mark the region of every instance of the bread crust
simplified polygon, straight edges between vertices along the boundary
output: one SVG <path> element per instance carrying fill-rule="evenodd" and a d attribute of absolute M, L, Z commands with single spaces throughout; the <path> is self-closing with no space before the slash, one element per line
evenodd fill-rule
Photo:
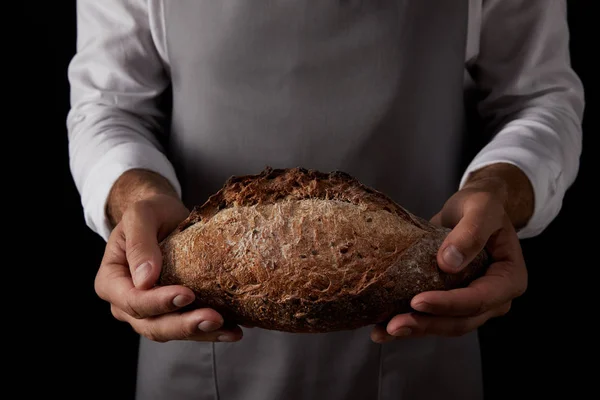
<path fill-rule="evenodd" d="M 459 274 L 446 274 L 437 267 L 436 253 L 450 229 L 438 227 L 409 212 L 382 193 L 364 185 L 352 176 L 338 171 L 327 173 L 300 168 L 282 169 L 267 168 L 259 174 L 231 177 L 220 190 L 199 206 L 160 244 L 163 255 L 163 265 L 159 285 L 179 284 L 189 287 L 198 295 L 195 306 L 215 308 L 228 322 L 280 331 L 313 333 L 346 330 L 383 322 L 397 314 L 411 311 L 410 300 L 418 293 L 431 290 L 446 290 L 464 286 L 483 273 L 492 260 L 485 250 Z"/>

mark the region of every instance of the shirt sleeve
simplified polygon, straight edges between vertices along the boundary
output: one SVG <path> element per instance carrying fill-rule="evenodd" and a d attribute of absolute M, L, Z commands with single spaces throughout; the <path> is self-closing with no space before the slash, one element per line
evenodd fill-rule
<path fill-rule="evenodd" d="M 533 215 L 528 224 L 517 232 L 520 238 L 528 238 L 538 235 L 550 224 L 560 211 L 565 193 L 577 176 L 582 145 L 581 123 L 584 109 L 584 95 L 582 83 L 570 65 L 569 36 L 566 2 L 562 0 L 483 0 L 481 26 L 478 54 L 468 65 L 468 69 L 475 83 L 479 96 L 478 111 L 492 138 L 471 161 L 459 182 L 462 187 L 470 173 L 487 165 L 500 162 L 509 163 L 519 167 L 528 177 L 532 184 L 535 198 Z"/>
<path fill-rule="evenodd" d="M 181 197 L 181 189 L 172 165 L 165 155 L 163 146 L 165 116 L 159 106 L 161 96 L 169 85 L 168 71 L 154 40 L 146 0 L 77 0 L 77 37 L 76 52 L 68 68 L 71 96 L 71 108 L 67 117 L 68 141 L 71 172 L 80 195 L 86 224 L 106 241 L 111 231 L 105 210 L 106 202 L 110 189 L 120 175 L 129 169 L 142 168 L 156 172 L 167 178 Z"/>

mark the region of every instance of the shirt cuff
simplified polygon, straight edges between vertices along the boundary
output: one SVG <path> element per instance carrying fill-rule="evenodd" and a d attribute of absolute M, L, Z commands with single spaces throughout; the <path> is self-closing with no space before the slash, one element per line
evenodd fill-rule
<path fill-rule="evenodd" d="M 111 188 L 119 177 L 125 172 L 131 169 L 146 169 L 159 174 L 168 180 L 181 199 L 181 187 L 172 164 L 162 152 L 150 145 L 139 143 L 123 143 L 109 150 L 92 169 L 86 179 L 82 189 L 82 203 L 85 221 L 88 227 L 101 236 L 107 242 L 112 229 L 106 211 L 106 204 Z"/>
<path fill-rule="evenodd" d="M 539 145 L 526 136 L 522 137 L 512 134 L 510 138 L 498 137 L 491 142 L 474 158 L 465 171 L 460 181 L 459 189 L 463 187 L 469 175 L 476 170 L 495 163 L 507 163 L 518 167 L 528 178 L 532 185 L 534 196 L 534 210 L 532 216 L 526 225 L 517 231 L 519 239 L 531 238 L 539 235 L 552 221 L 557 215 L 562 205 L 562 197 L 558 189 L 558 180 L 561 175 L 559 164 L 543 154 L 540 154 Z"/>

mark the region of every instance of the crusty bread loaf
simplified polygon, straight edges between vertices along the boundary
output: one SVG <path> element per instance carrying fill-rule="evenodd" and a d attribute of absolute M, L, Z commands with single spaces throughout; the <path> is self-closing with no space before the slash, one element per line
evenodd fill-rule
<path fill-rule="evenodd" d="M 436 253 L 449 230 L 437 227 L 410 213 L 383 194 L 364 185 L 354 178 L 342 172 L 324 173 L 300 168 L 276 170 L 268 168 L 259 174 L 230 178 L 222 189 L 193 211 L 160 245 L 164 257 L 160 285 L 179 284 L 191 288 L 197 295 L 197 305 L 215 308 L 229 322 L 288 332 L 324 332 L 353 329 L 384 321 L 396 314 L 410 311 L 410 299 L 421 291 L 444 290 L 463 286 L 484 272 L 491 259 L 484 250 L 462 273 L 452 275 L 443 273 L 436 263 Z"/>

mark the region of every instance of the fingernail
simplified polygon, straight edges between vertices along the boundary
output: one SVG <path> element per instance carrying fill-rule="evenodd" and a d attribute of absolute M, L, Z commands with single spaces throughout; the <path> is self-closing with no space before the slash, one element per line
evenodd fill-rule
<path fill-rule="evenodd" d="M 173 300 L 173 304 L 177 307 L 183 307 L 189 304 L 193 301 L 193 298 L 189 296 L 183 295 L 177 295 Z"/>
<path fill-rule="evenodd" d="M 431 306 L 427 303 L 425 302 L 419 302 L 413 305 L 413 309 L 420 312 L 428 312 L 431 310 Z"/>
<path fill-rule="evenodd" d="M 411 335 L 412 331 L 412 329 L 407 327 L 401 327 L 392 333 L 392 336 L 399 337 L 405 337 Z"/>
<path fill-rule="evenodd" d="M 232 342 L 236 341 L 236 340 L 235 336 L 231 335 L 221 335 L 217 337 L 217 340 L 220 342 Z"/>
<path fill-rule="evenodd" d="M 458 269 L 462 264 L 464 260 L 464 256 L 460 253 L 456 247 L 450 244 L 443 252 L 443 259 L 445 263 L 453 269 Z"/>
<path fill-rule="evenodd" d="M 150 273 L 151 271 L 151 266 L 149 262 L 145 262 L 136 269 L 133 277 L 133 281 L 135 286 L 139 286 L 143 283 Z"/>
<path fill-rule="evenodd" d="M 204 321 L 200 323 L 199 323 L 198 327 L 201 331 L 206 332 L 212 332 L 220 328 L 220 324 L 217 323 L 212 321 Z"/>

